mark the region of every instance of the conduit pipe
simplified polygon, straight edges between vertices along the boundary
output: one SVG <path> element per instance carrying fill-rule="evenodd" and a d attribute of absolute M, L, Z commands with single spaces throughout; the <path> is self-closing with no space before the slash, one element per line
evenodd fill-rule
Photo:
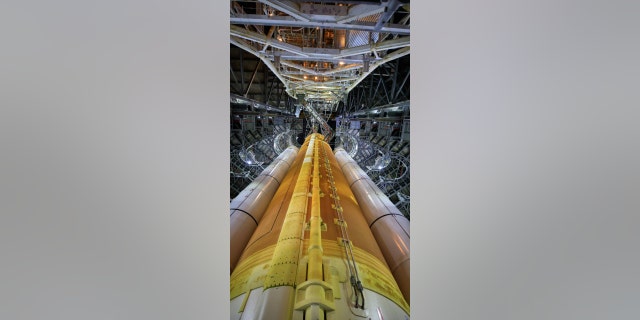
<path fill-rule="evenodd" d="M 294 160 L 299 149 L 295 146 L 291 146 L 286 149 L 267 166 L 257 178 L 253 181 L 230 202 L 230 235 L 232 240 L 230 247 L 230 270 L 232 273 L 243 250 L 246 246 L 264 213 L 268 205 Z"/>
<path fill-rule="evenodd" d="M 346 178 L 368 224 L 406 301 L 410 304 L 410 236 L 409 221 L 397 208 L 348 154 L 342 147 L 336 147 L 335 156 Z"/>

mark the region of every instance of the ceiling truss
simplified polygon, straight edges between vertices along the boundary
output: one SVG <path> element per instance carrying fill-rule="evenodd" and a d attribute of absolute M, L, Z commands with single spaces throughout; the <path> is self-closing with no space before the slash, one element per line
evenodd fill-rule
<path fill-rule="evenodd" d="M 390 0 L 382 2 L 363 1 L 310 2 L 304 1 L 270 0 L 254 1 L 231 1 L 230 12 L 230 43 L 256 57 L 260 61 L 248 73 L 241 60 L 239 68 L 231 69 L 232 92 L 246 97 L 251 94 L 251 88 L 260 72 L 264 74 L 267 68 L 284 87 L 270 84 L 263 78 L 262 85 L 284 90 L 287 96 L 304 105 L 310 103 L 320 110 L 327 109 L 334 110 L 338 102 L 348 103 L 350 99 L 349 93 L 374 71 L 393 60 L 409 55 L 409 9 L 407 1 Z M 384 86 L 389 103 L 403 96 L 401 90 L 389 89 Z M 266 89 L 267 95 L 258 100 L 268 103 L 275 92 Z M 275 101 L 281 106 L 286 99 L 281 97 Z M 393 75 L 393 83 L 403 80 Z"/>

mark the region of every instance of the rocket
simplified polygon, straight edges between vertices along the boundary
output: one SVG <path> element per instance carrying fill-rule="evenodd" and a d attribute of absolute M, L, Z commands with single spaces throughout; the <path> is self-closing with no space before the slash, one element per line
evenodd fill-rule
<path fill-rule="evenodd" d="M 321 134 L 311 133 L 299 148 L 291 146 L 282 152 L 253 182 L 231 201 L 230 300 L 230 319 L 291 319 L 295 320 L 390 319 L 409 319 L 409 264 L 409 221 L 376 186 L 345 150 L 339 147 L 334 152 Z"/>

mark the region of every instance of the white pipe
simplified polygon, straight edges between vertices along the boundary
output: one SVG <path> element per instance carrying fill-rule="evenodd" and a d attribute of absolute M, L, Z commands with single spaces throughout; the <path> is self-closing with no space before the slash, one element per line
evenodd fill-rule
<path fill-rule="evenodd" d="M 410 304 L 410 254 L 410 236 L 409 221 L 347 153 L 343 148 L 339 147 L 334 152 L 337 160 L 365 217 L 378 244 L 406 301 Z"/>
<path fill-rule="evenodd" d="M 232 240 L 230 247 L 230 267 L 232 273 L 243 250 L 251 237 L 272 198 L 290 167 L 293 162 L 298 151 L 298 147 L 290 146 L 274 159 L 271 164 L 264 169 L 261 174 L 233 199 L 230 204 L 230 235 Z"/>

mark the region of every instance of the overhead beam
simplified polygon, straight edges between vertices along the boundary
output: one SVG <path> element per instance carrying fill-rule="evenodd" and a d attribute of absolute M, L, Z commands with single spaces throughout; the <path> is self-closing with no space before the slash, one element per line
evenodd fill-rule
<path fill-rule="evenodd" d="M 308 55 L 303 52 L 302 48 L 293 45 L 278 41 L 273 41 L 265 36 L 258 33 L 237 26 L 231 25 L 230 28 L 230 35 L 235 36 L 245 39 L 257 42 L 261 44 L 267 44 L 273 47 L 303 56 L 307 57 Z"/>
<path fill-rule="evenodd" d="M 304 67 L 298 64 L 285 61 L 281 61 L 281 64 L 286 66 L 300 70 L 312 75 L 320 75 L 320 72 L 319 72 L 315 70 Z"/>
<path fill-rule="evenodd" d="M 372 45 L 364 45 L 340 50 L 338 49 L 332 49 L 300 47 L 278 41 L 272 41 L 268 39 L 263 35 L 237 26 L 231 25 L 230 30 L 231 35 L 257 42 L 263 44 L 268 43 L 273 47 L 306 57 L 313 58 L 318 58 L 322 57 L 335 58 L 347 57 L 349 56 L 367 53 L 377 50 L 384 50 L 395 49 L 409 46 L 410 42 L 410 37 L 400 37 L 396 39 L 382 41 Z"/>
<path fill-rule="evenodd" d="M 354 81 L 358 79 L 358 77 L 343 78 L 339 79 L 335 79 L 323 81 L 314 81 L 310 79 L 304 79 L 304 76 L 301 77 L 299 74 L 283 74 L 283 76 L 294 79 L 298 80 L 300 81 L 298 82 L 306 85 L 310 88 L 319 86 L 323 86 L 329 84 L 338 84 L 342 82 L 347 82 Z M 339 86 L 335 88 L 340 88 Z"/>
<path fill-rule="evenodd" d="M 363 73 L 358 80 L 356 80 L 353 84 L 348 87 L 346 91 L 349 92 L 363 80 L 379 66 L 387 62 L 401 57 L 410 54 L 410 47 L 405 47 L 387 55 L 382 59 L 373 63 L 368 72 Z"/>
<path fill-rule="evenodd" d="M 231 37 L 230 42 L 235 45 L 246 51 L 251 53 L 260 58 L 263 62 L 278 78 L 285 86 L 288 93 L 289 89 L 287 86 L 286 88 L 287 83 L 285 80 L 268 58 L 250 46 L 243 42 L 238 40 Z"/>
<path fill-rule="evenodd" d="M 300 3 L 300 11 L 305 14 L 323 16 L 333 16 L 331 17 L 340 16 L 346 16 L 348 13 L 348 6 L 342 6 L 323 3 L 321 4 L 312 3 L 308 2 Z"/>
<path fill-rule="evenodd" d="M 341 50 L 339 55 L 336 56 L 336 58 L 344 57 L 353 55 L 369 53 L 369 52 L 396 49 L 410 46 L 410 37 L 401 37 L 396 39 L 382 41 L 372 45 L 363 45 L 355 47 L 345 49 Z"/>
<path fill-rule="evenodd" d="M 281 0 L 259 0 L 260 3 L 266 4 L 276 9 L 300 20 L 305 21 L 311 21 L 307 14 L 303 14 L 300 10 L 300 5 L 296 3 L 291 1 Z"/>
<path fill-rule="evenodd" d="M 273 16 L 249 14 L 240 14 L 230 17 L 230 24 L 254 25 L 275 26 L 298 27 L 319 27 L 329 29 L 358 30 L 365 31 L 397 34 L 402 35 L 410 35 L 410 26 L 399 24 L 392 24 L 381 26 L 376 31 L 376 24 L 371 22 L 361 22 L 347 23 L 344 21 L 337 22 L 319 21 L 303 21 L 297 20 L 292 17 L 280 16 Z"/>
<path fill-rule="evenodd" d="M 403 111 L 410 108 L 410 100 L 407 100 L 393 104 L 389 104 L 371 108 L 364 110 L 355 111 L 352 116 L 364 115 L 372 113 L 391 112 L 396 112 Z"/>
<path fill-rule="evenodd" d="M 269 46 L 269 40 L 273 39 L 273 32 L 274 34 L 276 27 L 272 25 L 266 37 L 266 39 L 267 43 L 266 43 L 261 51 L 262 53 L 266 52 L 266 51 Z"/>
<path fill-rule="evenodd" d="M 385 7 L 382 7 L 378 4 L 358 4 L 349 8 L 348 16 L 344 18 L 337 21 L 338 23 L 343 24 L 347 23 L 369 16 L 380 13 L 384 11 Z"/>
<path fill-rule="evenodd" d="M 388 21 L 398 9 L 402 4 L 401 4 L 399 0 L 390 0 L 386 3 L 384 12 L 380 17 L 375 25 L 374 29 L 379 32 L 382 28 L 382 25 Z"/>
<path fill-rule="evenodd" d="M 231 93 L 230 95 L 231 101 L 231 102 L 236 103 L 246 104 L 258 109 L 261 109 L 269 111 L 273 111 L 282 113 L 287 114 L 292 114 L 287 111 L 281 109 L 277 107 L 272 106 L 268 104 L 264 103 L 242 96 Z"/>
<path fill-rule="evenodd" d="M 406 16 L 396 23 L 396 25 L 407 25 L 410 19 L 410 15 L 406 15 Z M 392 33 L 387 33 L 381 32 L 383 33 L 383 37 L 378 41 L 382 41 L 389 37 L 391 34 Z M 398 34 L 393 34 L 394 38 L 398 38 Z M 380 28 L 383 29 L 384 27 Z"/>
<path fill-rule="evenodd" d="M 289 53 L 289 54 L 285 53 L 281 55 L 281 61 L 285 60 L 294 61 L 307 61 L 312 60 L 316 61 L 337 62 L 342 61 L 346 63 L 357 63 L 361 64 L 364 58 L 362 55 L 351 56 L 342 58 L 328 57 L 314 57 L 311 59 L 307 57 L 303 57 Z"/>
<path fill-rule="evenodd" d="M 342 67 L 338 67 L 327 71 L 318 71 L 308 68 L 302 66 L 296 63 L 292 63 L 287 61 L 281 61 L 281 64 L 300 70 L 312 75 L 319 75 L 326 76 L 348 71 L 361 68 L 363 64 L 352 64 L 346 65 Z"/>

